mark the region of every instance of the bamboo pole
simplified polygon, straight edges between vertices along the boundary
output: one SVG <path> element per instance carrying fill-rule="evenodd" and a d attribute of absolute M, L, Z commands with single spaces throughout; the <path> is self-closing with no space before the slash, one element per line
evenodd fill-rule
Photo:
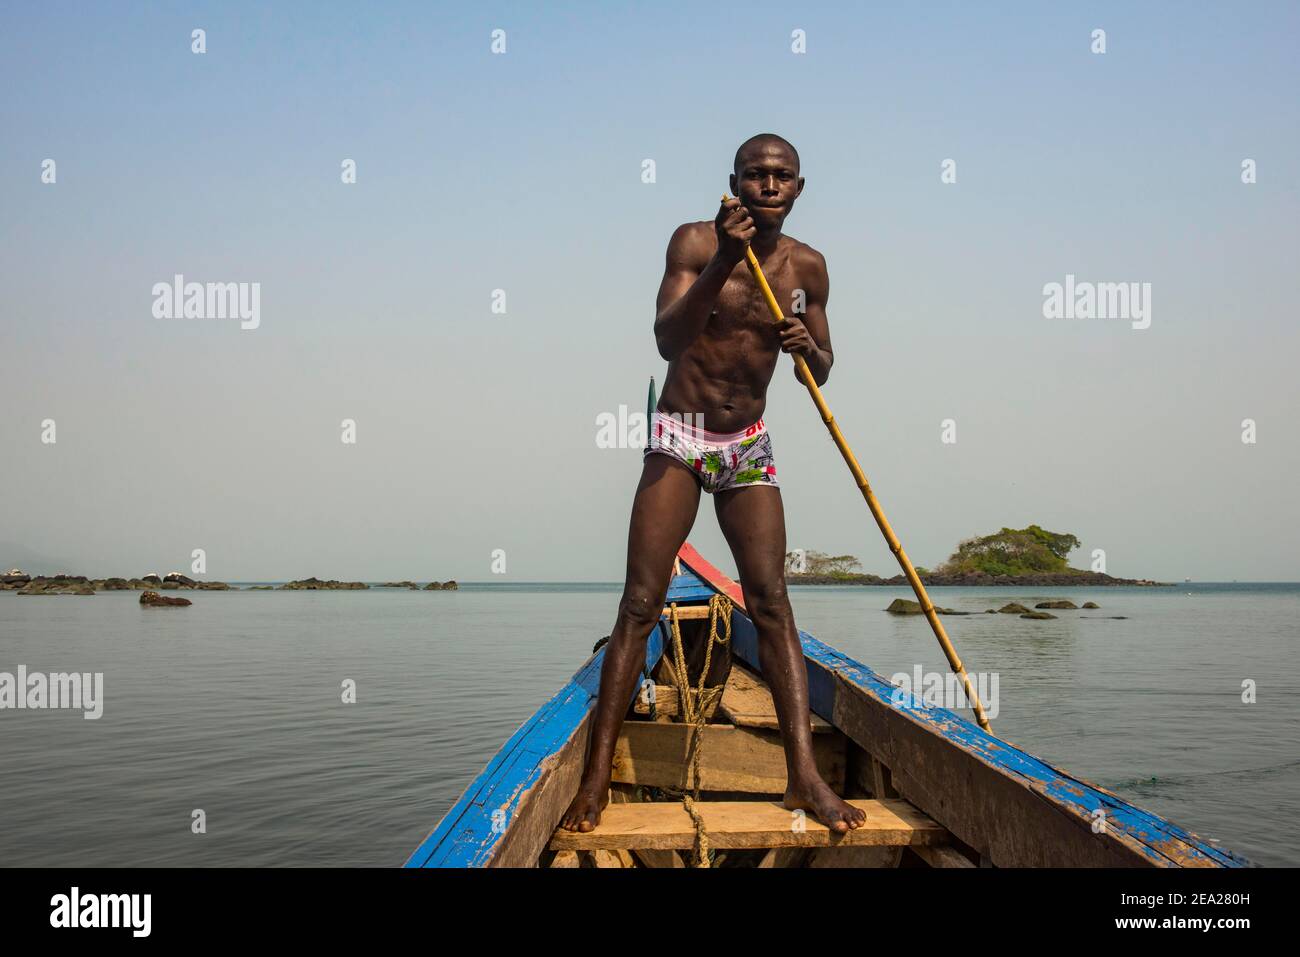
<path fill-rule="evenodd" d="M 990 724 L 970 679 L 930 600 L 923 584 L 883 512 L 853 452 L 841 432 L 802 355 L 794 353 L 793 357 L 801 380 L 807 388 L 826 426 L 851 472 L 875 520 L 908 580 L 953 671 L 961 677 L 967 698 L 981 728 L 992 733 Z M 785 317 L 764 275 L 761 267 L 751 247 L 746 245 L 746 257 L 749 270 L 762 293 L 775 322 L 785 322 Z M 730 198 L 724 193 L 722 203 Z"/>

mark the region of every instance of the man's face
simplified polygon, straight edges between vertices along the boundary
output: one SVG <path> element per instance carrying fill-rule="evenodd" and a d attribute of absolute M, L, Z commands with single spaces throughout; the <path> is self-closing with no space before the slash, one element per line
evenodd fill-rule
<path fill-rule="evenodd" d="M 770 142 L 756 144 L 747 148 L 742 154 L 737 170 L 731 177 L 731 190 L 749 211 L 756 227 L 761 231 L 780 227 L 790 212 L 804 185 L 795 156 L 787 147 L 780 143 Z"/>

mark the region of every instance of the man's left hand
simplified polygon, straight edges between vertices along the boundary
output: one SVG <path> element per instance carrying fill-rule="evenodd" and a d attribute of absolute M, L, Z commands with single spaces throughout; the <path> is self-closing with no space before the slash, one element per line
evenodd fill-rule
<path fill-rule="evenodd" d="M 818 354 L 819 348 L 806 327 L 799 319 L 792 317 L 786 317 L 784 321 L 776 327 L 781 340 L 781 348 L 783 352 L 803 355 L 806 359 Z"/>

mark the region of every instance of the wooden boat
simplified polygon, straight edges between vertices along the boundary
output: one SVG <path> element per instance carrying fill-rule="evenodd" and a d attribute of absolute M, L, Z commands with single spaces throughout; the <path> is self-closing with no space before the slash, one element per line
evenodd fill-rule
<path fill-rule="evenodd" d="M 985 732 L 958 714 L 901 694 L 877 673 L 803 632 L 816 758 L 831 787 L 867 813 L 866 826 L 841 836 L 779 803 L 785 784 L 784 759 L 770 694 L 763 683 L 755 627 L 745 614 L 741 588 L 686 544 L 680 553 L 666 601 L 678 607 L 683 648 L 690 649 L 693 682 L 704 661 L 710 600 L 722 594 L 733 602 L 730 643 L 716 647 L 707 683 L 726 682 L 706 724 L 698 729 L 679 720 L 677 687 L 669 683 L 671 628 L 666 616 L 647 641 L 646 674 L 654 679 L 654 706 L 649 705 L 649 684 L 634 697 L 616 749 L 609 804 L 598 827 L 587 834 L 556 830 L 581 777 L 604 650 L 598 650 L 560 691 L 517 730 L 405 863 L 409 867 L 682 867 L 709 859 L 714 866 L 888 867 L 899 866 L 1242 867 L 1248 861 Z M 710 854 L 701 859 L 697 825 L 681 800 L 691 734 L 699 734 L 698 816 Z"/>

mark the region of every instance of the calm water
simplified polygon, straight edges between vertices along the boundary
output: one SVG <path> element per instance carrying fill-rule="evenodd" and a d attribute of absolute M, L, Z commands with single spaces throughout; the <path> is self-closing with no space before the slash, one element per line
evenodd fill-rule
<path fill-rule="evenodd" d="M 403 861 L 509 735 L 576 670 L 611 624 L 618 585 L 466 585 L 458 592 L 199 592 L 188 610 L 145 610 L 134 592 L 33 599 L 0 592 L 0 670 L 104 672 L 104 717 L 85 721 L 79 711 L 0 711 L 0 865 L 397 865 Z M 1263 864 L 1300 865 L 1300 681 L 1294 661 L 1300 624 L 1300 585 L 1193 585 L 1161 589 L 933 589 L 936 604 L 973 611 L 1057 597 L 1099 601 L 1101 611 L 1061 613 L 1059 621 L 1033 622 L 1006 615 L 949 616 L 945 623 L 970 671 L 1000 674 L 995 731 L 1016 744 Z M 792 588 L 798 625 L 883 673 L 941 670 L 942 656 L 924 620 L 889 617 L 880 610 L 907 588 Z M 1240 701 L 1245 678 L 1258 683 L 1258 703 Z M 341 703 L 343 680 L 356 681 L 357 703 Z M 191 812 L 206 813 L 207 834 L 191 833 Z M 1080 616 L 1126 615 L 1123 621 Z"/>

